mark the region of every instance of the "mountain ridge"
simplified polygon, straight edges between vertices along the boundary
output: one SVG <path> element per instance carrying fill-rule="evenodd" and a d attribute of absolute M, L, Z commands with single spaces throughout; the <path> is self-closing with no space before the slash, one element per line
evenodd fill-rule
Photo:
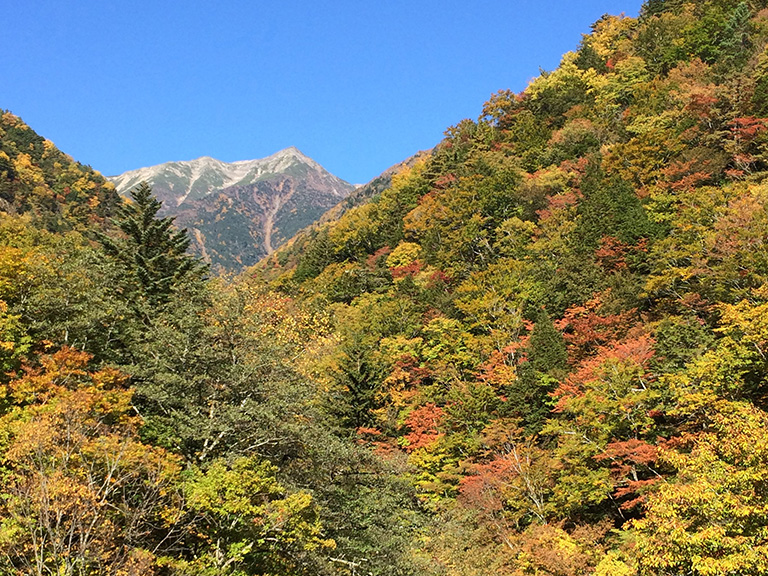
<path fill-rule="evenodd" d="M 230 162 L 223 161 L 209 156 L 202 156 L 192 160 L 166 162 L 151 166 L 130 170 L 114 176 L 108 176 L 107 179 L 113 183 L 120 194 L 125 196 L 131 188 L 143 181 L 153 184 L 155 179 L 161 176 L 166 176 L 168 172 L 181 169 L 189 170 L 189 174 L 178 174 L 178 176 L 190 176 L 191 184 L 187 192 L 176 200 L 177 205 L 182 204 L 195 191 L 195 184 L 204 176 L 212 170 L 218 171 L 218 175 L 226 176 L 220 182 L 209 182 L 208 190 L 200 196 L 212 193 L 218 189 L 241 185 L 272 174 L 283 172 L 297 164 L 302 164 L 328 173 L 334 179 L 346 185 L 344 192 L 339 192 L 339 196 L 346 196 L 349 184 L 327 171 L 318 163 L 294 146 L 290 146 L 263 158 L 241 160 Z"/>
<path fill-rule="evenodd" d="M 349 195 L 356 187 L 332 174 L 293 145 L 264 158 L 226 162 L 207 156 L 187 161 L 174 161 L 128 171 L 108 178 L 123 197 L 143 180 L 151 185 L 157 198 L 163 202 L 162 215 L 177 217 L 177 224 L 189 228 L 193 250 L 213 265 L 216 269 L 234 271 L 253 264 L 279 247 L 299 230 L 311 224 Z"/>

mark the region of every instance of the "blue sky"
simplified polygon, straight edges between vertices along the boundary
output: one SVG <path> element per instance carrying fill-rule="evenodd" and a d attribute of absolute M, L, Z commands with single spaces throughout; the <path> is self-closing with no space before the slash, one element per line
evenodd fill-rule
<path fill-rule="evenodd" d="M 430 148 L 440 140 L 445 129 L 465 118 L 476 118 L 489 95 L 500 89 L 522 90 L 540 69 L 556 68 L 562 53 L 575 48 L 592 23 L 604 13 L 637 15 L 641 0 L 530 1 L 526 0 L 218 0 L 5 0 L 0 48 L 0 108 L 12 111 L 74 158 L 108 175 L 173 160 L 187 160 L 206 155 L 229 161 L 264 157 L 292 144 L 337 175 L 353 183 L 365 182 L 419 150 Z"/>

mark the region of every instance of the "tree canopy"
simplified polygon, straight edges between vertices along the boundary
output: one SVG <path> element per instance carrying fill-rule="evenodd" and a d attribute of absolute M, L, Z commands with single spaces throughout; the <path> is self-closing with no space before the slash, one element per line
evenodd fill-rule
<path fill-rule="evenodd" d="M 125 575 L 414 575 L 459 576 L 758 575 L 768 573 L 766 477 L 768 349 L 768 92 L 768 3 L 755 0 L 647 1 L 638 18 L 603 16 L 554 70 L 542 72 L 521 94 L 501 90 L 484 103 L 478 118 L 451 126 L 438 146 L 336 212 L 236 279 L 208 277 L 203 264 L 186 254 L 187 241 L 143 184 L 123 203 L 96 174 L 74 164 L 9 113 L 0 122 L 0 470 L 0 571 L 10 574 Z"/>

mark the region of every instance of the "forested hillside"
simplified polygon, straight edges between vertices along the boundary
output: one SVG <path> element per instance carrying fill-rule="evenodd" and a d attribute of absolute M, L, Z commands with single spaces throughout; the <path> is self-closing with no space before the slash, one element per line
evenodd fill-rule
<path fill-rule="evenodd" d="M 327 417 L 314 363 L 335 340 L 327 313 L 309 310 L 246 279 L 230 285 L 207 278 L 207 267 L 186 253 L 190 239 L 167 218 L 157 217 L 161 207 L 146 184 L 133 189 L 131 201 L 123 204 L 103 178 L 75 163 L 9 113 L 4 115 L 0 146 L 7 158 L 2 183 L 6 201 L 0 222 L 0 574 L 144 576 L 148 575 L 349 574 L 364 562 L 368 573 L 412 575 L 419 560 L 412 544 L 428 518 L 408 481 L 398 476 L 403 463 L 382 460 L 354 442 Z"/>
<path fill-rule="evenodd" d="M 23 213 L 29 214 L 37 226 L 54 231 L 61 231 L 101 225 L 120 202 L 114 187 L 95 171 L 74 161 L 56 148 L 54 144 L 40 136 L 16 116 L 0 109 L 0 210 L 14 214 Z"/>
<path fill-rule="evenodd" d="M 501 90 L 482 107 L 479 118 L 450 127 L 438 147 L 370 187 L 233 282 L 211 277 L 146 184 L 135 187 L 124 202 L 98 174 L 72 161 L 10 113 L 3 114 L 0 132 L 0 573 L 23 576 L 343 576 L 501 576 L 768 575 L 768 2 L 650 0 L 637 19 L 605 15 L 556 70 L 539 75 L 521 95 Z"/>
<path fill-rule="evenodd" d="M 327 359 L 327 404 L 339 423 L 386 460 L 407 455 L 408 477 L 440 524 L 420 544 L 444 574 L 700 574 L 768 574 L 767 410 L 768 280 L 768 10 L 765 2 L 718 0 L 695 2 L 653 0 L 645 4 L 638 19 L 605 15 L 554 71 L 541 73 L 521 95 L 504 90 L 490 97 L 477 121 L 466 120 L 449 129 L 432 155 L 392 179 L 392 186 L 333 222 L 307 232 L 252 273 L 270 279 L 273 287 L 315 309 L 331 311 L 339 341 Z"/>

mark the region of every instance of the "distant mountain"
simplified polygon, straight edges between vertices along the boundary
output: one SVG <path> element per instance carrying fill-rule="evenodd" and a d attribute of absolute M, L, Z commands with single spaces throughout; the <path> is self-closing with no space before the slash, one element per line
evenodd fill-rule
<path fill-rule="evenodd" d="M 336 205 L 354 190 L 354 186 L 336 177 L 294 147 L 289 147 L 266 158 L 228 163 L 208 157 L 182 162 L 171 162 L 130 171 L 110 178 L 120 194 L 126 196 L 132 188 L 143 181 L 148 182 L 163 205 L 162 215 L 176 217 L 177 224 L 189 230 L 194 250 L 211 263 L 214 268 L 235 271 L 251 265 L 272 252 L 301 229 L 316 221 L 329 209 Z"/>

